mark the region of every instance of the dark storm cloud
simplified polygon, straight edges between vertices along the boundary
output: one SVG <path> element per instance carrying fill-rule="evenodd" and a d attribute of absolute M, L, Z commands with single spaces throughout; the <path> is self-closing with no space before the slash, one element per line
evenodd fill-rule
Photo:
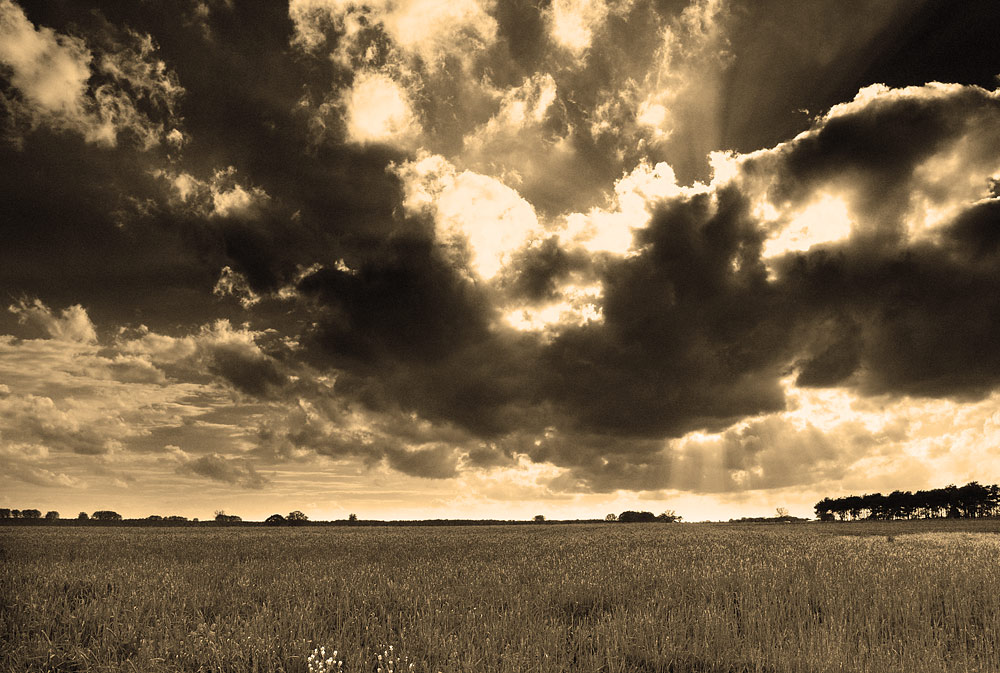
<path fill-rule="evenodd" d="M 567 330 L 546 351 L 545 360 L 553 372 L 546 393 L 584 428 L 645 436 L 676 435 L 700 427 L 722 427 L 743 416 L 783 408 L 783 398 L 777 383 L 789 352 L 787 328 L 779 318 L 785 311 L 781 297 L 768 283 L 759 257 L 762 235 L 747 212 L 747 204 L 735 188 L 720 192 L 717 208 L 708 193 L 663 205 L 640 235 L 642 254 L 609 264 L 605 274 L 604 323 Z"/>
<path fill-rule="evenodd" d="M 802 316 L 814 309 L 833 314 L 844 332 L 834 343 L 820 343 L 800 374 L 800 385 L 838 385 L 857 372 L 861 388 L 869 392 L 930 396 L 983 397 L 1000 383 L 1000 359 L 994 345 L 1000 337 L 997 318 L 1000 314 L 1000 265 L 995 254 L 987 257 L 971 253 L 958 231 L 968 219 L 964 217 L 944 232 L 955 243 L 945 248 L 920 243 L 874 254 L 859 245 L 789 256 L 781 264 L 782 283 L 790 299 L 800 304 Z M 990 228 L 1000 227 L 996 207 L 979 207 Z"/>
<path fill-rule="evenodd" d="M 259 397 L 268 397 L 287 382 L 287 377 L 281 372 L 273 359 L 259 353 L 248 353 L 245 348 L 222 345 L 212 347 L 208 367 L 211 372 L 221 377 L 242 392 Z"/>
<path fill-rule="evenodd" d="M 267 485 L 270 480 L 256 470 L 252 463 L 243 458 L 229 458 L 216 453 L 187 460 L 177 467 L 177 472 L 181 474 L 201 476 L 215 481 L 250 489 L 260 489 Z"/>
<path fill-rule="evenodd" d="M 487 338 L 488 308 L 486 297 L 472 283 L 458 275 L 429 239 L 417 235 L 392 239 L 356 269 L 325 269 L 307 276 L 299 285 L 299 291 L 320 301 L 326 316 L 313 339 L 336 355 L 364 362 L 376 362 L 383 359 L 399 359 L 404 361 L 433 362 L 473 341 Z"/>
<path fill-rule="evenodd" d="M 457 476 L 457 459 L 455 450 L 451 447 L 445 446 L 437 446 L 416 451 L 395 450 L 389 450 L 386 455 L 388 463 L 392 468 L 408 475 L 429 478 L 445 479 Z"/>
<path fill-rule="evenodd" d="M 936 153 L 947 155 L 957 147 L 975 146 L 996 154 L 996 128 L 1000 121 L 1000 99 L 982 89 L 953 87 L 945 90 L 930 88 L 915 96 L 888 94 L 831 119 L 814 132 L 787 146 L 782 152 L 776 194 L 804 194 L 828 184 L 851 193 L 860 222 L 853 241 L 788 255 L 778 263 L 778 288 L 795 310 L 798 321 L 821 327 L 798 376 L 801 385 L 837 385 L 858 372 L 861 386 L 868 391 L 934 396 L 949 395 L 980 397 L 998 382 L 998 359 L 990 344 L 1000 336 L 996 330 L 998 310 L 996 235 L 998 220 L 995 199 L 970 206 L 942 230 L 941 241 L 908 240 L 903 228 L 910 201 L 928 177 L 914 178 L 917 168 Z M 973 175 L 991 170 L 980 165 L 978 148 L 969 152 L 963 169 Z M 981 194 L 988 195 L 984 174 Z"/>
<path fill-rule="evenodd" d="M 515 296 L 534 302 L 555 299 L 557 295 L 557 287 L 574 271 L 586 271 L 593 264 L 584 251 L 569 251 L 560 245 L 558 237 L 552 236 L 540 242 L 536 242 L 514 253 L 510 264 L 501 271 L 500 285 Z"/>

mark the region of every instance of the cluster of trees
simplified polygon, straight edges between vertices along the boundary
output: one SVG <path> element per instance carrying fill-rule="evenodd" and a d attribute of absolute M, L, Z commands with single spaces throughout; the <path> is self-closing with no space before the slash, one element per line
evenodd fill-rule
<path fill-rule="evenodd" d="M 38 519 L 42 517 L 41 511 L 36 509 L 24 509 L 24 510 L 5 508 L 0 508 L 0 519 Z M 59 518 L 58 512 L 48 512 L 45 517 L 46 519 Z"/>
<path fill-rule="evenodd" d="M 286 516 L 277 513 L 269 516 L 265 521 L 266 524 L 271 525 L 300 525 L 305 523 L 308 521 L 308 517 L 303 512 L 296 510 L 291 512 Z"/>
<path fill-rule="evenodd" d="M 215 512 L 215 521 L 221 523 L 238 523 L 242 521 L 241 517 L 237 515 L 232 515 L 226 514 L 223 510 L 219 510 Z"/>
<path fill-rule="evenodd" d="M 671 523 L 680 521 L 682 517 L 672 510 L 668 510 L 656 516 L 652 512 L 644 511 L 625 511 L 618 515 L 611 513 L 605 517 L 605 521 L 627 523 L 639 523 L 656 522 Z"/>
<path fill-rule="evenodd" d="M 898 490 L 886 495 L 879 493 L 846 496 L 839 498 L 825 498 L 815 505 L 816 516 L 822 521 L 871 519 L 876 520 L 927 518 L 979 518 L 1000 515 L 1000 485 L 982 485 L 974 481 L 962 486 L 951 485 L 942 488 L 912 492 Z"/>

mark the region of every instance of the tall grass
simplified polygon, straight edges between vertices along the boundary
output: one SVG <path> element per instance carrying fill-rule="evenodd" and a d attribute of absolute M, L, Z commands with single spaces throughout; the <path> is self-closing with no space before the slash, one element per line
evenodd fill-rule
<path fill-rule="evenodd" d="M 374 671 L 391 644 L 395 658 L 416 672 L 552 671 L 748 673 L 752 672 L 901 671 L 1000 671 L 1000 576 L 996 524 L 982 521 L 956 534 L 897 524 L 888 529 L 857 524 L 765 526 L 623 525 L 464 528 L 132 529 L 0 528 L 0 660 L 3 671 L 305 671 L 315 648 L 337 649 L 343 672 Z"/>

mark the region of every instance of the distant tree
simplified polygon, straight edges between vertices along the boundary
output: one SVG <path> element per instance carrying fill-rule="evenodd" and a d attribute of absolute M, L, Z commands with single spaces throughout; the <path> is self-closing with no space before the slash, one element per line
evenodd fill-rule
<path fill-rule="evenodd" d="M 11 518 L 11 509 L 7 508 L 0 508 L 0 519 L 6 519 Z"/>
<path fill-rule="evenodd" d="M 666 511 L 657 516 L 656 519 L 661 522 L 672 523 L 680 521 L 682 517 L 676 514 L 675 510 L 666 510 Z"/>
<path fill-rule="evenodd" d="M 533 517 L 534 522 L 540 523 L 545 521 L 545 516 L 541 514 L 538 514 Z"/>
<path fill-rule="evenodd" d="M 182 516 L 178 515 L 171 515 L 166 517 L 166 521 L 177 522 L 183 522 L 188 521 L 187 517 Z"/>
<path fill-rule="evenodd" d="M 43 518 L 50 521 L 60 519 L 58 511 L 48 511 Z"/>
<path fill-rule="evenodd" d="M 17 519 L 17 518 L 21 518 L 22 516 L 21 510 L 17 509 L 12 509 L 11 512 L 11 517 Z"/>
<path fill-rule="evenodd" d="M 833 521 L 835 517 L 833 512 L 834 508 L 834 502 L 829 498 L 825 498 L 817 503 L 814 508 L 817 518 L 821 521 Z"/>
<path fill-rule="evenodd" d="M 296 510 L 289 513 L 286 518 L 288 522 L 295 525 L 299 525 L 303 524 L 308 521 L 308 517 L 302 511 Z"/>
<path fill-rule="evenodd" d="M 352 513 L 350 515 L 349 513 L 348 521 L 351 523 L 356 523 L 358 520 L 357 514 Z"/>
<path fill-rule="evenodd" d="M 154 515 L 149 515 L 147 518 L 148 521 L 162 521 L 163 517 L 160 515 L 152 514 Z"/>
<path fill-rule="evenodd" d="M 285 517 L 280 514 L 276 513 L 269 516 L 265 521 L 266 524 L 271 525 L 283 525 L 286 521 Z"/>
<path fill-rule="evenodd" d="M 42 514 L 40 510 L 34 509 L 25 509 L 27 510 L 22 510 L 21 514 L 22 518 L 29 519 L 37 519 L 41 518 Z"/>
<path fill-rule="evenodd" d="M 608 513 L 605 518 L 605 521 L 612 522 L 616 522 L 618 519 L 617 515 L 613 513 Z"/>
<path fill-rule="evenodd" d="M 92 518 L 101 521 L 118 521 L 122 520 L 122 516 L 116 512 L 107 510 L 102 510 L 93 512 Z"/>
<path fill-rule="evenodd" d="M 226 514 L 223 510 L 217 510 L 215 513 L 215 521 L 221 523 L 237 523 L 242 521 L 241 517 L 237 515 L 230 515 Z"/>
<path fill-rule="evenodd" d="M 652 512 L 644 511 L 639 512 L 633 511 L 625 511 L 620 514 L 618 518 L 619 522 L 628 523 L 651 522 L 656 522 L 656 517 Z"/>
<path fill-rule="evenodd" d="M 776 518 L 784 518 L 789 517 L 789 510 L 784 507 L 776 507 Z"/>
<path fill-rule="evenodd" d="M 81 511 L 78 515 L 77 519 L 80 520 L 89 520 L 89 515 L 85 512 Z"/>

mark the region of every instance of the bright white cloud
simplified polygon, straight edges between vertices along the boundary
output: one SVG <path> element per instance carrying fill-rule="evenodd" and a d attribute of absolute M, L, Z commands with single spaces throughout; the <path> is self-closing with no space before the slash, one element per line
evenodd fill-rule
<path fill-rule="evenodd" d="M 590 47 L 594 32 L 602 26 L 609 12 L 609 4 L 604 0 L 554 0 L 549 11 L 549 29 L 552 40 L 578 57 Z"/>
<path fill-rule="evenodd" d="M 362 72 L 357 75 L 352 88 L 345 93 L 343 102 L 345 110 L 348 140 L 359 143 L 386 143 L 407 144 L 420 133 L 420 128 L 404 88 L 387 75 L 375 72 Z"/>
<path fill-rule="evenodd" d="M 469 171 L 458 172 L 446 159 L 431 154 L 397 167 L 396 172 L 404 180 L 405 196 L 404 205 L 413 212 L 429 212 L 434 214 L 438 241 L 456 251 L 459 258 L 466 249 L 469 256 L 468 266 L 484 279 L 492 279 L 509 260 L 511 254 L 541 232 L 537 217 L 531 205 L 514 190 L 493 178 Z"/>
<path fill-rule="evenodd" d="M 643 161 L 630 173 L 622 177 L 615 185 L 613 202 L 610 208 L 604 209 L 595 208 L 587 213 L 572 213 L 565 218 L 565 231 L 567 239 L 593 253 L 606 252 L 623 255 L 632 251 L 634 233 L 648 225 L 652 207 L 663 200 L 704 190 L 704 184 L 689 189 L 678 185 L 673 169 L 667 164 L 661 162 L 652 167 Z"/>
<path fill-rule="evenodd" d="M 538 305 L 532 304 L 507 310 L 504 317 L 507 324 L 520 331 L 544 333 L 552 337 L 563 327 L 571 325 L 578 326 L 590 323 L 600 323 L 603 319 L 603 312 L 601 302 L 603 287 L 599 282 L 581 286 L 569 282 L 556 290 L 558 300 Z"/>
<path fill-rule="evenodd" d="M 829 194 L 823 194 L 791 216 L 784 216 L 786 223 L 780 224 L 776 232 L 765 242 L 762 255 L 765 259 L 774 257 L 791 251 L 805 251 L 816 245 L 839 242 L 848 239 L 853 231 L 854 225 L 847 203 L 843 198 Z"/>

